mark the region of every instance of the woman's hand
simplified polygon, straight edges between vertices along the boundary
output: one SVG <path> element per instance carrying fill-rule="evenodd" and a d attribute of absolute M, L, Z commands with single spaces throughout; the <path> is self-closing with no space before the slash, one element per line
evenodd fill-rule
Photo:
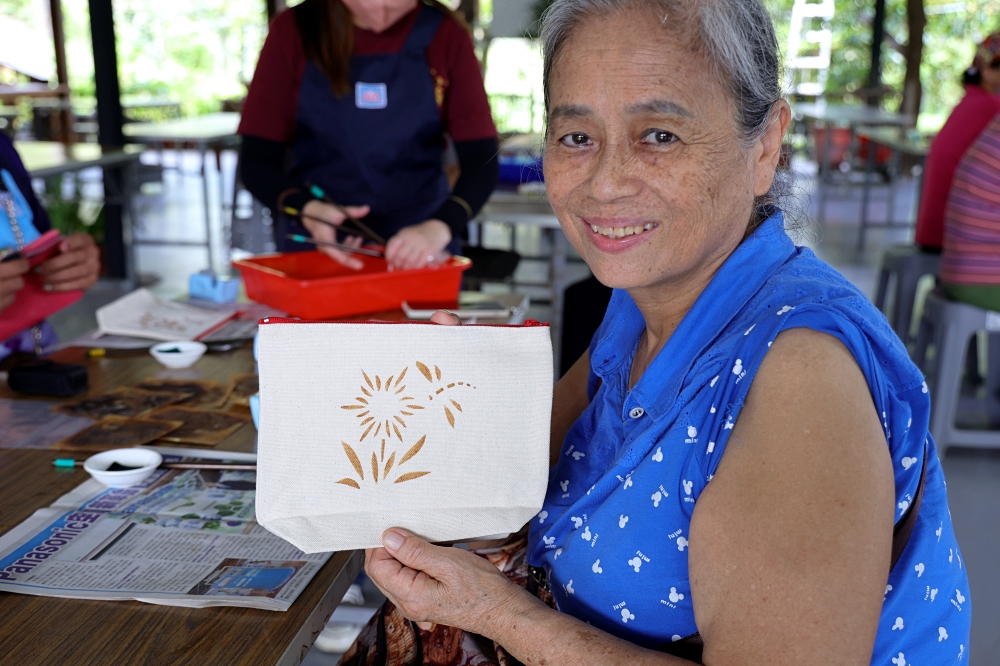
<path fill-rule="evenodd" d="M 335 206 L 318 200 L 311 200 L 302 209 L 303 216 L 302 223 L 314 239 L 330 242 L 338 242 L 336 236 L 336 230 L 327 224 L 310 219 L 306 216 L 318 218 L 338 226 L 342 224 L 346 218 L 343 212 Z M 353 254 L 333 248 L 318 245 L 318 249 L 339 263 L 356 270 L 360 270 L 364 263 Z M 352 218 L 364 218 L 370 211 L 370 206 L 348 206 L 343 208 Z M 360 247 L 363 241 L 360 237 L 353 236 L 345 240 L 342 244 Z"/>
<path fill-rule="evenodd" d="M 86 290 L 96 283 L 100 270 L 100 262 L 99 251 L 92 237 L 85 233 L 77 233 L 62 239 L 59 246 L 60 253 L 44 262 L 35 271 L 43 276 L 46 290 L 59 291 Z"/>
<path fill-rule="evenodd" d="M 366 573 L 397 608 L 409 619 L 452 626 L 489 637 L 496 636 L 503 626 L 519 614 L 519 608 L 538 603 L 521 588 L 513 584 L 493 565 L 486 560 L 468 551 L 456 548 L 435 546 L 400 528 L 392 528 L 383 535 L 384 548 L 371 549 L 366 552 Z"/>
<path fill-rule="evenodd" d="M 445 249 L 452 239 L 451 230 L 443 221 L 432 219 L 419 224 L 403 228 L 388 241 L 386 248 L 386 260 L 392 267 L 400 269 L 417 269 L 442 261 L 447 257 Z"/>
<path fill-rule="evenodd" d="M 14 302 L 17 292 L 25 285 L 22 277 L 29 269 L 29 265 L 27 261 L 23 259 L 18 259 L 0 263 L 0 313 Z"/>

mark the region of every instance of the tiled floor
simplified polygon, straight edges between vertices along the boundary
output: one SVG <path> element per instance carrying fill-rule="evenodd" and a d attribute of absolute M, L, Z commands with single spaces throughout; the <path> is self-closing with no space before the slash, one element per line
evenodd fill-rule
<path fill-rule="evenodd" d="M 952 513 L 969 572 L 975 609 L 969 662 L 975 666 L 1000 665 L 1000 532 L 994 527 L 1000 523 L 1000 451 L 980 451 L 951 448 L 944 460 Z M 889 244 L 909 242 L 912 233 L 906 229 L 872 229 L 863 252 L 855 249 L 860 208 L 859 188 L 830 188 L 824 223 L 818 225 L 808 165 L 795 166 L 801 173 L 793 193 L 793 207 L 803 209 L 793 217 L 795 240 L 814 249 L 819 256 L 832 264 L 865 293 L 873 294 L 880 251 Z M 188 240 L 203 240 L 205 232 L 197 156 L 193 154 L 166 154 L 166 164 L 181 164 L 182 170 L 165 170 L 162 185 L 147 185 L 139 199 L 140 223 L 136 236 Z M 208 267 L 207 253 L 201 248 L 139 245 L 136 254 L 139 272 L 157 293 L 169 298 L 185 293 L 188 274 Z M 89 293 L 79 306 L 52 319 L 65 340 L 94 326 L 93 308 L 118 296 L 120 291 L 115 285 L 103 284 Z M 894 216 L 898 220 L 912 215 L 914 184 L 912 179 L 901 179 L 896 190 Z M 543 254 L 546 249 L 536 229 L 525 228 L 518 231 L 517 251 L 527 254 Z M 521 281 L 540 282 L 545 279 L 546 263 L 537 261 L 523 261 L 516 276 Z M 870 213 L 873 220 L 886 219 L 885 187 L 873 188 Z M 485 232 L 486 243 L 495 247 L 509 242 L 509 233 L 501 227 L 488 227 Z M 212 177 L 213 230 L 216 240 L 222 240 L 216 182 Z M 306 662 L 311 666 L 331 666 L 336 660 L 313 649 Z M 225 181 L 231 185 L 234 162 L 232 154 L 223 158 Z M 548 305 L 534 306 L 530 315 L 543 320 L 549 317 Z M 583 264 L 571 262 L 571 270 L 582 278 L 589 273 Z M 218 267 L 225 259 L 221 250 L 215 254 Z"/>

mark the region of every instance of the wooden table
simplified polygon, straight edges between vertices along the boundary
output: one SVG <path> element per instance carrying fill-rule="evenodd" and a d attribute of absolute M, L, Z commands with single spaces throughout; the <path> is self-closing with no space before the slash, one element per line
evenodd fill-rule
<path fill-rule="evenodd" d="M 812 125 L 821 124 L 826 128 L 824 146 L 821 159 L 817 145 L 818 171 L 818 218 L 821 223 L 825 220 L 826 187 L 830 180 L 829 162 L 832 151 L 832 127 L 846 125 L 851 131 L 851 147 L 857 144 L 856 129 L 861 126 L 885 126 L 904 127 L 912 125 L 915 121 L 913 117 L 863 105 L 840 105 L 820 103 L 795 103 L 792 108 L 793 117 L 798 120 L 807 121 Z"/>
<path fill-rule="evenodd" d="M 141 239 L 142 244 L 185 245 L 204 246 L 208 251 L 209 267 L 213 266 L 214 257 L 211 228 L 211 214 L 206 157 L 210 149 L 234 148 L 240 144 L 237 132 L 240 120 L 240 113 L 214 113 L 196 117 L 149 123 L 131 123 L 124 126 L 123 131 L 129 141 L 140 143 L 161 151 L 166 144 L 194 144 L 199 153 L 201 160 L 200 174 L 202 181 L 206 241 L 202 242 L 194 241 L 165 241 L 150 239 Z M 225 200 L 221 166 L 220 164 L 218 188 L 220 205 Z"/>
<path fill-rule="evenodd" d="M 496 190 L 473 221 L 477 223 L 488 221 L 512 225 L 524 224 L 538 227 L 542 232 L 550 235 L 552 246 L 552 252 L 549 258 L 549 286 L 551 293 L 552 320 L 550 324 L 554 343 L 554 363 L 557 370 L 560 366 L 560 342 L 562 338 L 563 303 L 567 280 L 566 264 L 569 251 L 569 244 L 545 194 L 541 193 L 523 194 L 512 191 Z"/>
<path fill-rule="evenodd" d="M 363 555 L 359 551 L 335 553 L 286 612 L 230 607 L 219 607 L 198 609 L 153 605 L 139 602 L 78 600 L 0 593 L 0 662 L 25 666 L 59 664 L 230 665 L 299 664 L 361 568 Z M 4 481 L 0 486 L 0 533 L 6 532 L 86 479 L 83 470 L 57 471 L 51 466 L 52 452 L 33 450 L 0 450 L 0 469 L 4 470 Z"/>
<path fill-rule="evenodd" d="M 90 387 L 87 393 L 70 398 L 74 400 L 87 396 L 95 396 L 120 387 L 132 387 L 150 377 L 165 377 L 212 380 L 225 384 L 232 375 L 255 373 L 255 366 L 250 345 L 230 352 L 205 354 L 192 368 L 181 370 L 168 370 L 158 363 L 145 349 L 132 352 L 108 352 L 116 355 L 90 359 L 86 349 L 75 347 L 67 348 L 51 354 L 48 358 L 57 362 L 81 364 L 87 367 Z M 251 452 L 255 450 L 256 430 L 248 423 L 214 448 L 221 450 Z M 53 398 L 35 398 L 15 393 L 3 381 L 0 385 L 0 398 L 6 398 L 23 400 L 42 399 L 52 402 Z"/>
<path fill-rule="evenodd" d="M 153 605 L 130 601 L 73 600 L 0 593 L 0 663 L 26 666 L 49 664 L 240 665 L 299 664 L 363 565 L 361 552 L 336 552 L 286 612 L 230 607 L 196 609 Z M 0 533 L 5 533 L 88 478 L 81 469 L 63 471 L 52 468 L 52 450 L 0 450 L 0 468 L 4 476 L 0 488 Z M 53 354 L 53 360 L 87 364 L 92 395 L 119 386 L 133 385 L 165 370 L 147 354 L 87 360 L 82 349 L 72 348 Z M 191 377 L 224 381 L 231 375 L 253 371 L 252 351 L 247 347 L 229 353 L 205 355 L 192 369 Z M 251 451 L 256 433 L 248 425 L 220 444 L 217 449 Z M 21 398 L 2 385 L 0 396 Z"/>
<path fill-rule="evenodd" d="M 931 138 L 921 135 L 913 136 L 901 128 L 879 127 L 859 127 L 856 135 L 867 139 L 869 144 L 863 189 L 861 215 L 857 247 L 860 252 L 864 246 L 866 229 L 870 227 L 890 227 L 909 226 L 915 223 L 913 219 L 898 221 L 893 220 L 895 187 L 895 176 L 899 171 L 902 156 L 913 158 L 922 166 L 929 152 Z M 886 220 L 882 222 L 870 222 L 868 218 L 868 207 L 872 175 L 874 171 L 878 146 L 884 146 L 890 150 L 892 154 L 890 165 Z M 922 170 L 915 184 L 915 194 L 916 204 L 913 210 L 918 210 L 922 188 L 923 174 Z"/>
<path fill-rule="evenodd" d="M 96 144 L 29 141 L 16 141 L 15 147 L 31 177 L 45 178 L 94 167 L 114 167 L 125 166 L 137 162 L 142 152 L 142 148 L 137 146 L 115 147 L 107 147 Z"/>
<path fill-rule="evenodd" d="M 69 90 L 68 86 L 63 85 L 52 88 L 46 83 L 36 83 L 0 84 L 0 103 L 9 104 L 16 104 L 18 100 L 24 97 L 33 98 L 48 98 L 61 97 L 69 94 Z"/>

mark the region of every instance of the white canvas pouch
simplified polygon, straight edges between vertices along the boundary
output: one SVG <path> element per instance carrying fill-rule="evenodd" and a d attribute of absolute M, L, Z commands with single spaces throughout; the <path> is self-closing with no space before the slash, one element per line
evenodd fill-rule
<path fill-rule="evenodd" d="M 431 541 L 453 541 L 517 531 L 541 509 L 548 479 L 550 414 L 553 384 L 551 339 L 548 326 L 529 321 L 525 326 L 444 326 L 406 322 L 322 323 L 270 318 L 261 323 L 257 344 L 260 384 L 260 412 L 256 505 L 259 524 L 308 553 L 377 547 L 386 528 L 403 527 Z"/>

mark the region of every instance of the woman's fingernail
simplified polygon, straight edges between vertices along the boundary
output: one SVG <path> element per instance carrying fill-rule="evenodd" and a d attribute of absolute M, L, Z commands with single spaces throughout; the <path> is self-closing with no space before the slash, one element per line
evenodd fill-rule
<path fill-rule="evenodd" d="M 396 551 L 401 547 L 404 541 L 404 537 L 396 531 L 387 531 L 383 537 L 383 541 L 386 548 L 391 551 Z"/>
<path fill-rule="evenodd" d="M 43 288 L 46 291 L 52 291 L 53 289 L 53 285 L 49 284 L 45 284 Z"/>

